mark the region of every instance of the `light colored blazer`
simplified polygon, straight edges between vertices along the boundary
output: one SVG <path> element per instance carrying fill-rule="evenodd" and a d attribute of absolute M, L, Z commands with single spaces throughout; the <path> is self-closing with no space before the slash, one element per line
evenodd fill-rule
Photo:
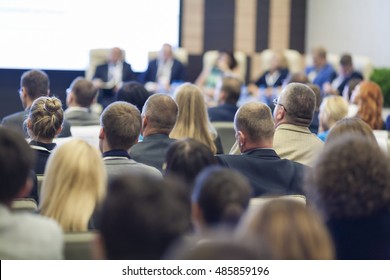
<path fill-rule="evenodd" d="M 104 162 L 107 172 L 109 179 L 119 175 L 126 174 L 142 173 L 157 177 L 158 178 L 162 178 L 162 175 L 160 171 L 153 167 L 137 162 L 132 159 L 122 158 L 115 158 L 113 159 L 103 158 Z"/>

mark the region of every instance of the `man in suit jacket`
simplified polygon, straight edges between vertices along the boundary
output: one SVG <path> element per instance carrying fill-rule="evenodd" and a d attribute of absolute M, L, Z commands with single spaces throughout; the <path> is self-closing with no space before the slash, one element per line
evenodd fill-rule
<path fill-rule="evenodd" d="M 101 127 L 99 135 L 99 145 L 100 149 L 103 154 L 103 158 L 109 178 L 110 179 L 126 173 L 137 172 L 149 174 L 153 176 L 162 177 L 161 172 L 156 169 L 156 168 L 139 163 L 132 159 L 127 152 L 133 145 L 137 143 L 141 128 L 141 115 L 138 109 L 134 105 L 124 102 L 118 101 L 111 104 L 102 112 L 101 119 Z"/>
<path fill-rule="evenodd" d="M 123 60 L 123 54 L 121 48 L 116 47 L 111 50 L 107 63 L 97 66 L 93 78 L 93 82 L 96 87 L 100 90 L 98 101 L 104 108 L 115 100 L 115 94 L 121 86 L 123 82 L 127 82 L 136 79 L 134 72 L 132 70 L 131 65 Z"/>
<path fill-rule="evenodd" d="M 49 87 L 49 78 L 46 73 L 40 70 L 30 70 L 22 74 L 21 79 L 19 93 L 22 104 L 25 110 L 3 117 L 1 124 L 4 126 L 9 127 L 20 133 L 25 137 L 28 138 L 27 128 L 24 123 L 27 118 L 30 108 L 33 102 L 38 98 L 42 96 L 48 96 L 50 92 Z M 62 130 L 58 137 L 71 137 L 70 125 L 67 121 L 64 121 Z"/>
<path fill-rule="evenodd" d="M 273 146 L 276 152 L 280 157 L 295 161 L 307 165 L 311 165 L 316 156 L 321 152 L 324 143 L 314 134 L 309 130 L 309 126 L 312 120 L 316 104 L 316 100 L 314 92 L 309 86 L 298 83 L 291 83 L 286 86 L 277 100 L 273 101 L 275 106 L 273 114 L 276 128 L 274 137 Z"/>
<path fill-rule="evenodd" d="M 270 195 L 299 194 L 303 193 L 301 187 L 304 173 L 307 168 L 303 165 L 296 162 L 285 159 L 281 159 L 273 149 L 273 139 L 275 130 L 271 110 L 266 104 L 258 102 L 251 102 L 240 107 L 236 114 L 234 121 L 236 133 L 236 138 L 242 155 L 217 155 L 216 157 L 219 163 L 227 167 L 232 168 L 242 173 L 251 183 L 253 190 L 253 196 Z"/>
<path fill-rule="evenodd" d="M 154 167 L 161 171 L 163 170 L 163 164 L 165 160 L 165 154 L 170 144 L 176 140 L 168 137 L 175 124 L 178 114 L 178 108 L 176 102 L 169 96 L 162 94 L 154 94 L 147 100 L 143 108 L 142 117 L 142 129 L 143 141 L 136 144 L 130 149 L 130 157 L 137 161 Z"/>
<path fill-rule="evenodd" d="M 209 118 L 211 122 L 233 122 L 235 114 L 238 109 L 237 105 L 236 105 L 240 96 L 242 83 L 240 79 L 236 77 L 230 76 L 226 76 L 228 77 L 223 78 L 221 89 L 219 91 L 218 101 L 219 105 L 218 106 L 209 108 L 208 111 Z"/>
<path fill-rule="evenodd" d="M 92 82 L 80 77 L 78 77 L 71 83 L 70 87 L 67 91 L 67 96 L 66 101 L 68 108 L 64 113 L 65 119 L 73 126 L 81 126 L 100 125 L 100 119 L 98 115 L 90 111 L 90 107 L 94 101 L 96 97 L 97 93 L 97 89 L 93 86 Z"/>
<path fill-rule="evenodd" d="M 169 90 L 170 85 L 174 82 L 185 82 L 185 68 L 183 64 L 179 60 L 175 59 L 172 50 L 172 46 L 168 44 L 164 44 L 160 52 L 158 59 L 151 60 L 148 65 L 148 67 L 141 77 L 141 81 L 144 83 L 150 82 L 154 82 L 161 86 L 166 90 Z"/>

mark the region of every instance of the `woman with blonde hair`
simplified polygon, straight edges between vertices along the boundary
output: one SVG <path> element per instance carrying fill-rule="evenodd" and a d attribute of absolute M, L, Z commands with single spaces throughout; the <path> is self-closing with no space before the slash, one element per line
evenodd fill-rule
<path fill-rule="evenodd" d="M 364 121 L 374 130 L 380 130 L 384 129 L 384 123 L 382 117 L 383 97 L 381 89 L 377 83 L 370 81 L 363 81 L 356 86 L 351 98 L 353 103 L 357 105 L 358 109 L 356 116 L 360 118 Z"/>
<path fill-rule="evenodd" d="M 307 208 L 305 204 L 289 199 L 273 199 L 249 214 L 241 225 L 238 232 L 239 238 L 253 243 L 254 247 L 263 242 L 267 244 L 273 259 L 277 259 L 286 260 L 290 259 L 301 260 L 311 260 L 334 259 L 334 250 L 332 241 L 327 229 L 320 217 L 313 209 Z"/>
<path fill-rule="evenodd" d="M 330 130 L 338 120 L 342 119 L 346 117 L 348 113 L 348 103 L 343 97 L 339 96 L 329 96 L 324 98 L 320 106 L 319 111 L 319 131 L 318 136 L 321 140 L 325 141 Z"/>
<path fill-rule="evenodd" d="M 95 228 L 93 221 L 93 216 L 105 195 L 106 187 L 106 171 L 99 151 L 88 143 L 82 140 L 75 139 L 66 142 L 56 149 L 49 159 L 45 172 L 45 177 L 43 181 L 40 208 L 40 214 L 52 218 L 57 221 L 65 232 L 85 231 Z"/>
<path fill-rule="evenodd" d="M 209 120 L 207 110 L 202 92 L 200 88 L 190 83 L 185 83 L 177 88 L 175 92 L 175 99 L 177 103 L 179 111 L 176 123 L 170 134 L 171 139 L 172 138 L 180 139 L 190 137 L 208 146 L 214 154 L 219 153 L 223 153 L 221 144 L 216 131 L 212 126 Z"/>

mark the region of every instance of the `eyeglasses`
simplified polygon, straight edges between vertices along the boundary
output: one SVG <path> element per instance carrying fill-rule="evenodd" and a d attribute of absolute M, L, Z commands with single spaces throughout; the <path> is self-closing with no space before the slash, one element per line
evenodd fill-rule
<path fill-rule="evenodd" d="M 67 88 L 66 90 L 66 94 L 69 94 L 71 92 L 71 88 Z"/>
<path fill-rule="evenodd" d="M 282 107 L 283 107 L 284 110 L 287 114 L 287 110 L 283 104 L 279 103 L 278 102 L 279 98 L 275 98 L 273 101 L 274 106 L 276 107 L 278 105 Z"/>
<path fill-rule="evenodd" d="M 18 91 L 19 94 L 21 95 L 23 91 L 22 88 L 19 88 Z"/>

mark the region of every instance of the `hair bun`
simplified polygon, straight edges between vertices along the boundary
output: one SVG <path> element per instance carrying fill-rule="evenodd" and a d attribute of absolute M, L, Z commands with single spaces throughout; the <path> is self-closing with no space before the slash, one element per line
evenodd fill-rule
<path fill-rule="evenodd" d="M 59 99 L 53 98 L 47 98 L 44 105 L 44 109 L 48 112 L 53 114 L 57 112 L 61 107 L 61 103 L 57 101 Z"/>

